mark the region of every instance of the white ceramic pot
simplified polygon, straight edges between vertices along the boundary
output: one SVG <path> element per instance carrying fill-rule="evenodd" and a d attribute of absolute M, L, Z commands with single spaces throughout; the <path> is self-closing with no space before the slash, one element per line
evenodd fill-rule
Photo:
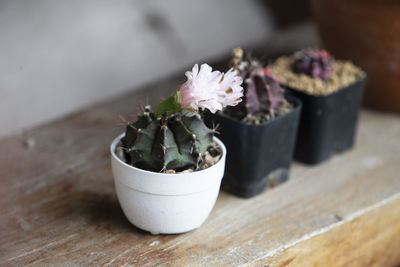
<path fill-rule="evenodd" d="M 111 144 L 111 152 L 112 170 L 117 194 L 119 201 L 124 213 L 130 222 L 136 226 L 153 234 L 173 234 L 186 232 L 200 227 L 206 219 L 211 211 L 217 199 L 221 182 L 224 172 L 226 153 L 226 149 L 222 142 L 217 138 L 214 139 L 222 149 L 222 157 L 217 163 L 206 169 L 190 173 L 172 174 L 159 173 L 148 171 L 131 166 L 122 161 L 115 153 L 115 149 L 124 134 L 120 134 Z"/>

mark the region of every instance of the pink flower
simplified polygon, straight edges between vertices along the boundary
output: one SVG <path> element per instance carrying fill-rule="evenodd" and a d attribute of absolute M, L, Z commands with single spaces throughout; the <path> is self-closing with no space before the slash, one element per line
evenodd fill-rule
<path fill-rule="evenodd" d="M 184 84 L 182 84 L 179 90 L 180 96 L 178 99 L 180 105 L 185 109 L 193 110 L 197 111 L 200 108 L 207 108 L 213 113 L 229 105 L 235 105 L 240 102 L 240 97 L 243 96 L 243 89 L 240 85 L 242 80 L 234 71 L 230 70 L 225 74 L 218 71 L 212 71 L 212 68 L 206 64 L 201 64 L 200 71 L 197 64 L 192 68 L 192 72 L 186 72 L 187 80 Z"/>
<path fill-rule="evenodd" d="M 186 72 L 187 81 L 180 87 L 181 99 L 180 105 L 185 109 L 196 110 L 200 107 L 207 108 L 213 112 L 217 110 L 222 110 L 222 105 L 218 101 L 219 82 L 221 79 L 222 74 L 218 71 L 212 71 L 212 68 L 206 64 L 201 64 L 200 71 L 197 64 L 192 68 L 192 72 Z"/>
<path fill-rule="evenodd" d="M 242 101 L 241 97 L 243 96 L 243 89 L 241 85 L 243 81 L 243 79 L 239 76 L 238 75 L 237 71 L 235 71 L 231 68 L 224 74 L 223 75 L 222 81 L 220 83 L 220 90 L 224 93 L 222 97 L 221 96 L 220 101 L 224 107 L 229 106 L 234 106 L 238 104 L 238 103 Z"/>

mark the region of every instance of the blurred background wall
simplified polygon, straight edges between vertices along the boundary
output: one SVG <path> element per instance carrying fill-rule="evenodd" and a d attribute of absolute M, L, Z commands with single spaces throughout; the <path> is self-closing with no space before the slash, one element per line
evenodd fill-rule
<path fill-rule="evenodd" d="M 56 118 L 93 103 L 101 101 L 128 90 L 133 90 L 139 86 L 173 74 L 196 63 L 201 63 L 228 53 L 230 49 L 239 45 L 246 47 L 271 42 L 283 29 L 307 18 L 309 14 L 305 1 L 206 0 L 201 1 L 161 0 L 136 1 L 132 0 L 117 1 L 99 0 L 40 0 L 34 1 L 0 0 L 0 136 Z"/>

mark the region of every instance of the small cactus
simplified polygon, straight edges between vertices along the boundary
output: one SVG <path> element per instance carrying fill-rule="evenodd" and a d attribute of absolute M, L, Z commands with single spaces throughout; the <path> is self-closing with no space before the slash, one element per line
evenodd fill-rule
<path fill-rule="evenodd" d="M 267 113 L 273 116 L 276 112 L 284 103 L 285 99 L 284 100 L 283 90 L 279 84 L 278 80 L 274 76 L 270 70 L 262 65 L 259 61 L 248 56 L 246 61 L 242 58 L 244 57 L 243 49 L 237 48 L 232 51 L 232 58 L 231 63 L 232 67 L 238 71 L 240 76 L 243 78 L 244 84 L 243 82 L 244 94 L 243 101 L 236 106 L 226 108 L 229 114 L 238 114 L 240 118 L 249 114 L 254 115 L 263 113 Z"/>
<path fill-rule="evenodd" d="M 226 73 L 215 71 L 206 63 L 199 67 L 196 63 L 191 70 L 186 72 L 187 81 L 181 85 L 177 91 L 158 105 L 153 113 L 150 106 L 145 107 L 143 114 L 139 114 L 137 121 L 132 123 L 127 122 L 126 132 L 120 143 L 117 153 L 127 164 L 150 171 L 170 173 L 181 172 L 188 172 L 207 168 L 213 165 L 222 155 L 219 147 L 215 145 L 213 138 L 216 130 L 207 128 L 198 112 L 207 109 L 213 113 L 226 107 L 238 104 L 241 100 L 243 88 L 241 86 L 242 80 L 234 71 L 230 70 Z"/>
<path fill-rule="evenodd" d="M 298 52 L 294 54 L 295 61 L 293 64 L 293 68 L 295 72 L 302 73 L 306 74 L 314 78 L 319 78 L 323 80 L 329 79 L 333 71 L 333 60 L 330 54 L 326 51 L 313 48 L 309 48 Z"/>
<path fill-rule="evenodd" d="M 208 128 L 203 122 L 200 115 L 197 113 L 183 110 L 172 115 L 164 114 L 158 117 L 152 112 L 150 106 L 146 106 L 143 114 L 139 115 L 136 122 L 127 124 L 125 136 L 121 140 L 121 147 L 123 148 L 126 162 L 131 165 L 139 168 L 157 172 L 166 172 L 169 170 L 180 171 L 190 169 L 197 170 L 199 169 L 208 149 L 212 147 L 213 142 L 214 130 Z"/>

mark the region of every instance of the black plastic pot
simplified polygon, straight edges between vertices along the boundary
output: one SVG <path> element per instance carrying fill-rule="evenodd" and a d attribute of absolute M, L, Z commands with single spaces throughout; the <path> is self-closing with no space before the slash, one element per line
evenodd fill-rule
<path fill-rule="evenodd" d="M 295 159 L 308 164 L 317 164 L 330 158 L 334 153 L 344 151 L 349 149 L 353 146 L 359 110 L 361 105 L 364 87 L 366 82 L 366 77 L 334 93 L 324 96 L 314 96 L 286 87 L 292 94 L 300 99 L 303 103 L 298 136 L 295 153 Z"/>
<path fill-rule="evenodd" d="M 211 127 L 212 123 L 220 125 L 219 136 L 227 148 L 226 168 L 224 178 L 221 183 L 223 189 L 241 197 L 252 197 L 260 193 L 268 186 L 274 186 L 288 180 L 290 165 L 292 160 L 302 104 L 298 99 L 292 96 L 288 96 L 288 101 L 295 105 L 293 109 L 287 113 L 265 123 L 258 125 L 250 125 L 237 120 L 220 113 L 206 115 L 206 124 Z"/>

